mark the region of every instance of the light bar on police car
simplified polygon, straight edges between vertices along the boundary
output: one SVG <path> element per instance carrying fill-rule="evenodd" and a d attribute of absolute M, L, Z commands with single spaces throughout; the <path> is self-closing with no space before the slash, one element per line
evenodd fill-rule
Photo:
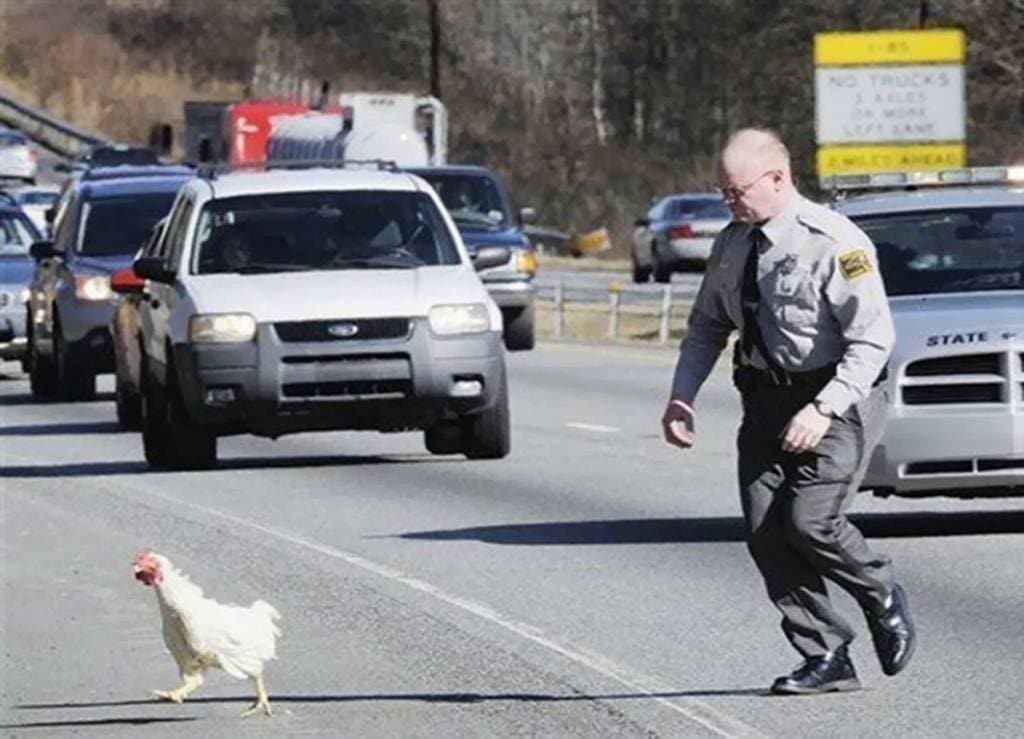
<path fill-rule="evenodd" d="M 1024 164 L 1015 166 L 995 166 L 929 171 L 888 172 L 838 175 L 834 175 L 822 178 L 822 185 L 825 189 L 836 190 L 856 190 L 937 186 L 956 184 L 1024 184 Z"/>

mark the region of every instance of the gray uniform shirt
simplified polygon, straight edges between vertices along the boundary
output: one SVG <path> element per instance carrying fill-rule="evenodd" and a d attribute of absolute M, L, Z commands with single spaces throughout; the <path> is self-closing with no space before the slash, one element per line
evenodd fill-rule
<path fill-rule="evenodd" d="M 759 305 L 758 324 L 765 344 L 777 364 L 790 371 L 808 371 L 838 362 L 836 376 L 816 396 L 839 414 L 866 396 L 888 359 L 894 342 L 893 324 L 873 245 L 865 233 L 843 215 L 795 194 L 783 212 L 760 226 L 766 238 L 758 264 Z M 673 383 L 673 397 L 692 403 L 733 331 L 742 328 L 741 281 L 751 242 L 752 225 L 734 221 L 716 238 L 690 318 L 687 336 L 682 342 Z M 763 369 L 768 366 L 755 348 L 747 362 Z"/>

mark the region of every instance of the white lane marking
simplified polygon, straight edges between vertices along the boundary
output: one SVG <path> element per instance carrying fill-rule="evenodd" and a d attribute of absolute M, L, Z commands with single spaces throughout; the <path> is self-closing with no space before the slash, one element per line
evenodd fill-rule
<path fill-rule="evenodd" d="M 722 737 L 735 738 L 764 738 L 764 734 L 739 719 L 724 713 L 704 702 L 691 698 L 670 700 L 663 695 L 680 691 L 660 681 L 632 671 L 617 664 L 613 660 L 598 653 L 557 643 L 545 635 L 538 627 L 506 617 L 486 604 L 451 594 L 428 582 L 408 575 L 399 570 L 340 549 L 214 509 L 151 490 L 147 493 L 178 506 L 185 506 L 339 560 L 431 596 L 447 604 L 473 614 L 583 666 L 599 673 L 633 691 L 644 694 L 666 707 Z"/>
<path fill-rule="evenodd" d="M 588 431 L 603 433 L 612 433 L 620 431 L 621 429 L 617 427 L 581 422 L 567 422 L 563 425 L 567 427 Z"/>

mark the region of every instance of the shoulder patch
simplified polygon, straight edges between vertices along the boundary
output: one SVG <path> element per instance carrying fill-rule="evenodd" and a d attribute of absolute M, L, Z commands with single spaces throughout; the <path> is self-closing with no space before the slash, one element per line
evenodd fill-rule
<path fill-rule="evenodd" d="M 855 249 L 839 254 L 838 259 L 840 270 L 844 278 L 849 281 L 869 273 L 872 271 L 872 265 L 869 257 L 865 250 L 861 249 Z"/>

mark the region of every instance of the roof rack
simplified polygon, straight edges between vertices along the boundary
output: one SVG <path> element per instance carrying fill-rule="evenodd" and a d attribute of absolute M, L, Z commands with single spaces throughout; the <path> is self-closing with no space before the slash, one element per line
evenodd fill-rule
<path fill-rule="evenodd" d="M 889 172 L 825 176 L 820 181 L 824 190 L 843 191 L 881 189 L 914 189 L 920 187 L 960 185 L 991 185 L 1024 184 L 1024 164 L 1011 166 L 993 166 L 927 171 Z"/>
<path fill-rule="evenodd" d="M 199 177 L 210 180 L 214 180 L 221 174 L 243 171 L 266 171 L 274 169 L 303 169 L 318 168 L 347 169 L 352 168 L 356 169 L 375 168 L 381 171 L 398 172 L 399 169 L 395 161 L 379 159 L 351 160 L 327 159 L 297 159 L 293 160 L 270 160 L 262 162 L 255 162 L 228 164 L 200 164 L 197 173 Z"/>

